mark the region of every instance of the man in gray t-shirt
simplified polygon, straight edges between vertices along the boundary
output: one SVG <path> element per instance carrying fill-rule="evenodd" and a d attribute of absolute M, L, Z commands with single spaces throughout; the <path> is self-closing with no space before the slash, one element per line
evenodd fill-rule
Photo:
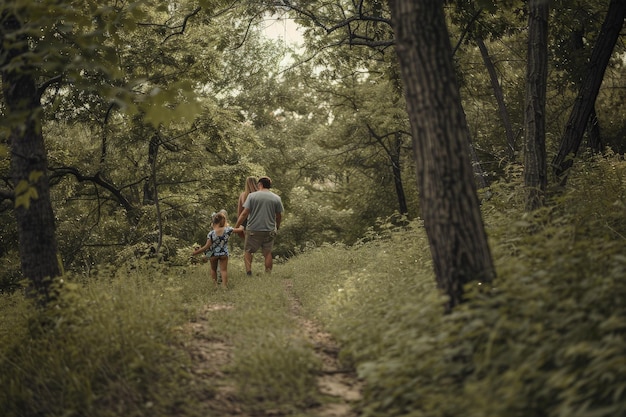
<path fill-rule="evenodd" d="M 235 228 L 239 227 L 248 218 L 247 226 L 245 232 L 244 255 L 245 266 L 247 275 L 251 275 L 251 266 L 253 254 L 260 248 L 264 257 L 265 268 L 265 272 L 271 272 L 273 264 L 272 251 L 274 241 L 277 231 L 280 227 L 282 216 L 284 210 L 281 198 L 270 190 L 271 186 L 271 179 L 268 177 L 261 177 L 258 181 L 258 191 L 249 194 L 243 206 L 243 210 L 236 222 Z"/>

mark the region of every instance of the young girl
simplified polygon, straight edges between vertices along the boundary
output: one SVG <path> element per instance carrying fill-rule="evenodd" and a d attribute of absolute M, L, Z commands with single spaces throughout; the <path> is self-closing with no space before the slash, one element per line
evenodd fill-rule
<path fill-rule="evenodd" d="M 204 246 L 193 251 L 192 256 L 204 252 L 209 259 L 211 268 L 211 277 L 217 287 L 217 269 L 219 264 L 223 288 L 228 288 L 228 274 L 227 270 L 229 253 L 228 250 L 228 242 L 230 235 L 234 232 L 244 231 L 242 226 L 236 229 L 228 225 L 225 215 L 221 212 L 217 212 L 212 219 L 212 229 L 207 236 L 207 241 Z"/>

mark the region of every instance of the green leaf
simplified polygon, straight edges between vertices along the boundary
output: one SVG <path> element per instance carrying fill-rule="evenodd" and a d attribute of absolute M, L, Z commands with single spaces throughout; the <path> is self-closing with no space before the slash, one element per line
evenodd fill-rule
<path fill-rule="evenodd" d="M 37 182 L 39 178 L 43 175 L 43 171 L 32 171 L 29 175 L 29 181 L 31 184 Z"/>
<path fill-rule="evenodd" d="M 30 199 L 28 195 L 24 194 L 21 195 L 16 197 L 15 202 L 15 207 L 16 209 L 20 207 L 20 206 L 24 206 L 25 209 L 29 209 L 30 203 Z"/>
<path fill-rule="evenodd" d="M 28 189 L 29 185 L 30 185 L 28 181 L 24 180 L 20 180 L 15 188 L 15 194 L 17 195 L 21 195 L 25 193 Z"/>

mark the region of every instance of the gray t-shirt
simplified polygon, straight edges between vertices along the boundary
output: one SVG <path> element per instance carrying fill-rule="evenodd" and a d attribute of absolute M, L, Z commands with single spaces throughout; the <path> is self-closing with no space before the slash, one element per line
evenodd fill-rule
<path fill-rule="evenodd" d="M 246 229 L 252 231 L 276 231 L 276 214 L 284 211 L 281 198 L 277 195 L 270 191 L 260 190 L 249 194 L 243 206 L 250 210 Z"/>

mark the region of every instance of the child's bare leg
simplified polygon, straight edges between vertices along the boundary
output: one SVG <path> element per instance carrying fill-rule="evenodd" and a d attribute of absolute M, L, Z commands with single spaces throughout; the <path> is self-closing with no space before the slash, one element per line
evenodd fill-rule
<path fill-rule="evenodd" d="M 217 286 L 217 276 L 218 258 L 216 257 L 211 257 L 210 260 L 211 273 L 211 277 L 213 281 L 215 286 Z"/>
<path fill-rule="evenodd" d="M 225 258 L 221 258 L 219 263 L 222 281 L 222 287 L 224 288 L 228 288 L 228 273 L 227 269 L 228 265 L 228 257 L 223 257 Z"/>

